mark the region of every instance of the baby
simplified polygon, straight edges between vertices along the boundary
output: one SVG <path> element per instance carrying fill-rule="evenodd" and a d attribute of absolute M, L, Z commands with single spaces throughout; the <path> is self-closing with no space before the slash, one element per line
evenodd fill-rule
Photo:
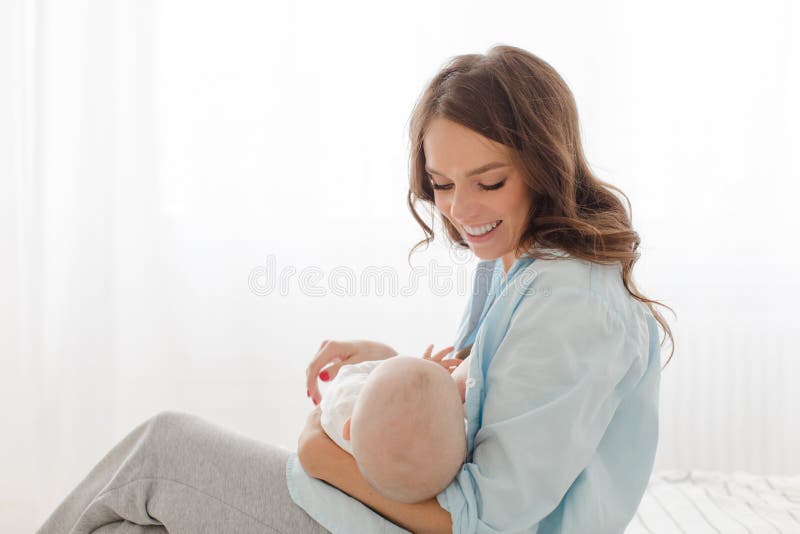
<path fill-rule="evenodd" d="M 436 496 L 452 481 L 466 458 L 466 425 L 463 403 L 468 362 L 462 361 L 451 375 L 441 364 L 420 357 L 396 356 L 385 360 L 369 361 L 342 366 L 322 398 L 320 420 L 323 429 L 340 447 L 353 455 L 364 478 L 377 492 L 387 498 L 404 503 L 416 503 Z"/>

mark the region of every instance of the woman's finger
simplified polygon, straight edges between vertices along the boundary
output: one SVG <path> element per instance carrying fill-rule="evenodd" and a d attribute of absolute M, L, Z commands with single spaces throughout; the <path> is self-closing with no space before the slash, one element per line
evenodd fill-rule
<path fill-rule="evenodd" d="M 319 379 L 324 382 L 330 382 L 336 377 L 343 366 L 351 363 L 349 356 L 345 358 L 336 358 L 333 363 L 323 368 L 319 374 Z"/>
<path fill-rule="evenodd" d="M 430 344 L 426 349 L 423 355 L 423 359 L 430 359 L 432 351 L 434 345 L 432 344 Z"/>
<path fill-rule="evenodd" d="M 306 370 L 307 390 L 309 395 L 315 403 L 320 402 L 321 396 L 318 386 L 318 380 L 326 377 L 325 373 L 320 377 L 324 367 L 332 362 L 345 359 L 349 356 L 348 351 L 352 351 L 349 343 L 329 340 L 323 344 L 321 349 L 309 364 Z M 328 371 L 328 379 L 333 378 Z"/>
<path fill-rule="evenodd" d="M 315 362 L 320 356 L 320 355 L 325 347 L 325 345 L 329 343 L 329 340 L 323 340 L 320 345 L 318 351 L 315 356 L 309 364 L 306 369 L 306 376 L 308 377 L 311 371 L 312 367 Z"/>
<path fill-rule="evenodd" d="M 321 343 L 317 353 L 316 353 L 314 357 L 305 370 L 306 374 L 307 386 L 311 381 L 312 371 L 314 371 L 315 367 L 325 346 L 330 340 L 323 340 Z M 316 381 L 314 381 L 314 387 L 308 386 L 307 391 L 309 397 L 314 397 L 314 393 L 318 391 L 316 387 Z"/>

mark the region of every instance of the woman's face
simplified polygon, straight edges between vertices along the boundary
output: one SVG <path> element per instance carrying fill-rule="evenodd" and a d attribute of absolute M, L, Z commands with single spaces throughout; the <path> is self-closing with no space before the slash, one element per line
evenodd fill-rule
<path fill-rule="evenodd" d="M 434 186 L 434 199 L 436 207 L 458 230 L 476 256 L 484 260 L 502 258 L 505 272 L 509 270 L 515 259 L 514 249 L 527 223 L 527 217 L 531 204 L 528 188 L 511 164 L 506 147 L 452 121 L 438 117 L 432 120 L 423 140 L 426 168 Z"/>

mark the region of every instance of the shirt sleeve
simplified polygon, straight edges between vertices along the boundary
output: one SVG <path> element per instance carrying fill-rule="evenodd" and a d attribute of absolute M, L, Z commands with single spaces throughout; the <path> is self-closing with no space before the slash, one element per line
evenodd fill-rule
<path fill-rule="evenodd" d="M 451 513 L 454 533 L 509 533 L 536 532 L 541 521 L 556 508 L 580 473 L 589 463 L 629 385 L 638 382 L 646 368 L 646 358 L 638 347 L 642 334 L 627 323 L 596 292 L 576 288 L 554 288 L 550 291 L 528 295 L 521 300 L 486 372 L 481 425 L 476 435 L 472 461 L 464 464 L 455 479 L 436 497 L 440 505 Z"/>

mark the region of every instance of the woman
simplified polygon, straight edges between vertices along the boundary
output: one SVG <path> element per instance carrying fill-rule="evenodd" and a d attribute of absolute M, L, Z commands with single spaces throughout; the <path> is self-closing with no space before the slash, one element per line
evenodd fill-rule
<path fill-rule="evenodd" d="M 510 46 L 496 46 L 486 55 L 457 56 L 436 75 L 416 106 L 411 125 L 411 179 L 408 203 L 428 242 L 435 236 L 416 211 L 417 202 L 433 206 L 440 214 L 449 239 L 479 257 L 474 286 L 453 348 L 462 356 L 469 354 L 466 402 L 468 456 L 457 477 L 436 498 L 413 505 L 389 501 L 374 493 L 361 476 L 352 457 L 333 443 L 320 428 L 318 407 L 309 414 L 296 454 L 231 433 L 188 414 L 164 412 L 143 423 L 120 442 L 54 512 L 39 532 L 282 532 L 453 532 L 620 533 L 633 517 L 652 470 L 658 437 L 658 396 L 660 359 L 658 324 L 672 338 L 667 323 L 631 281 L 639 240 L 622 202 L 588 168 L 580 143 L 577 113 L 571 91 L 550 65 L 526 51 Z M 331 379 L 342 365 L 394 356 L 397 351 L 381 343 L 325 341 L 307 369 L 308 393 L 316 404 L 321 400 L 316 377 Z"/>

